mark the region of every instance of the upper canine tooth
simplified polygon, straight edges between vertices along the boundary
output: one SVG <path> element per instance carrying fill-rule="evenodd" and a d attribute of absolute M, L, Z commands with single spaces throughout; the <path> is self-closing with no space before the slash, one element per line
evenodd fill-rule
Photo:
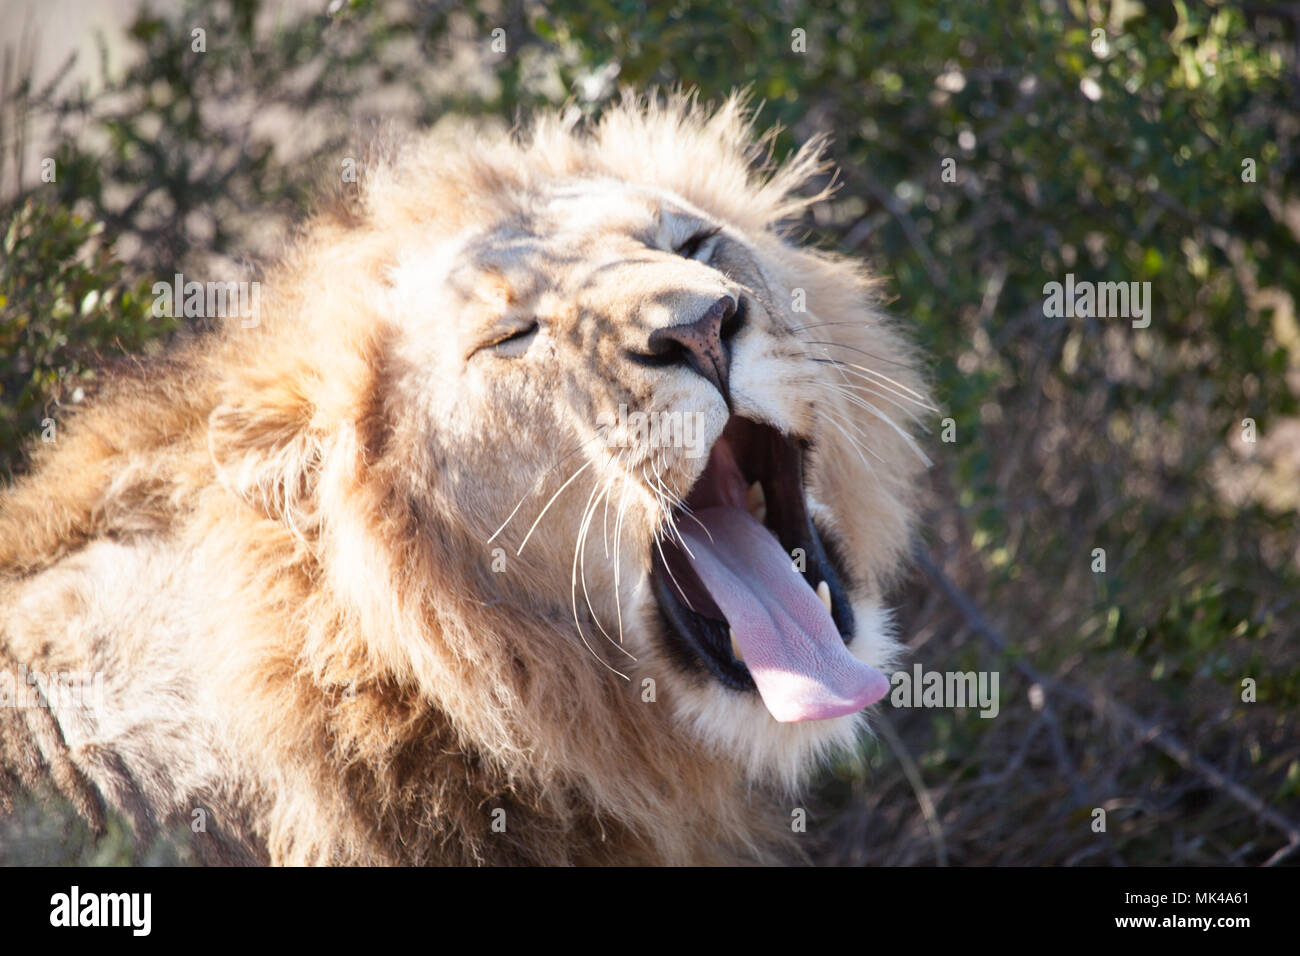
<path fill-rule="evenodd" d="M 737 640 L 734 628 L 729 630 L 729 634 L 732 652 L 737 661 L 743 661 L 744 659 L 743 654 Z"/>
<path fill-rule="evenodd" d="M 818 595 L 825 607 L 828 613 L 832 612 L 832 600 L 829 586 L 827 582 L 823 580 L 818 586 L 816 590 Z"/>
<path fill-rule="evenodd" d="M 751 484 L 747 492 L 746 506 L 749 513 L 761 521 L 766 517 L 765 497 L 761 483 L 757 481 Z"/>

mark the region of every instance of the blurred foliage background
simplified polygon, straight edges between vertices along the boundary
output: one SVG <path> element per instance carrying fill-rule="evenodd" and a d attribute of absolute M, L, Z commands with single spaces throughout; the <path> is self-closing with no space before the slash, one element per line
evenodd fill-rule
<path fill-rule="evenodd" d="M 14 3 L 0 77 L 0 469 L 21 470 L 23 444 L 92 391 L 97 362 L 158 347 L 182 328 L 149 315 L 149 285 L 177 273 L 252 278 L 321 185 L 374 134 L 470 117 L 507 124 L 538 104 L 598 114 L 621 87 L 692 86 L 707 100 L 747 85 L 761 104 L 760 125 L 781 124 L 778 154 L 820 131 L 831 132 L 842 188 L 800 226 L 813 241 L 869 259 L 928 355 L 942 414 L 933 422 L 930 508 L 914 574 L 895 595 L 912 659 L 930 670 L 998 670 L 1002 712 L 990 721 L 971 711 L 886 709 L 879 735 L 828 776 L 809 836 L 821 863 L 1256 864 L 1300 859 L 1300 738 L 1294 722 L 1299 694 L 1300 329 L 1294 296 L 1300 287 L 1300 3 L 959 0 L 951 3 L 821 2 L 330 2 L 219 1 L 144 5 L 95 37 L 96 62 L 35 63 L 33 37 L 46 25 Z M 118 833 L 97 850 L 49 810 L 28 813 L 0 835 L 0 859 L 97 862 L 175 861 Z M 1151 323 L 1044 315 L 1044 285 L 1069 273 L 1080 280 L 1152 283 Z"/>

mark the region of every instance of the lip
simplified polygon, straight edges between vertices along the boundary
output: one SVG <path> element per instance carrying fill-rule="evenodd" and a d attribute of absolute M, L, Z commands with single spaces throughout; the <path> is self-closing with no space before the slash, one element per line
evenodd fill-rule
<path fill-rule="evenodd" d="M 719 504 L 743 505 L 748 488 L 756 481 L 762 488 L 767 510 L 762 522 L 795 562 L 802 548 L 802 576 L 812 591 L 824 580 L 831 591 L 832 618 L 846 645 L 854 638 L 854 619 L 845 585 L 844 568 L 809 514 L 804 483 L 808 443 L 765 424 L 733 415 L 710 451 L 709 462 L 684 500 L 686 509 L 695 510 Z M 670 656 L 687 669 L 703 670 L 724 685 L 737 690 L 758 692 L 748 667 L 731 653 L 730 626 L 691 566 L 678 539 L 666 533 L 652 547 L 651 585 L 664 622 Z M 693 520 L 684 508 L 673 514 L 677 524 Z"/>

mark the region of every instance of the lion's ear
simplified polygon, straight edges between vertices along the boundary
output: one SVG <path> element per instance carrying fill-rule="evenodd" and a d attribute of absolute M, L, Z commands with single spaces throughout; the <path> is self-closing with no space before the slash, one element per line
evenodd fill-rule
<path fill-rule="evenodd" d="M 257 388 L 243 387 L 240 396 L 221 403 L 210 414 L 208 424 L 209 451 L 221 485 L 251 506 L 274 520 L 285 522 L 297 530 L 307 530 L 314 520 L 314 490 L 324 453 L 323 435 L 313 427 L 314 408 L 306 396 L 278 381 Z"/>

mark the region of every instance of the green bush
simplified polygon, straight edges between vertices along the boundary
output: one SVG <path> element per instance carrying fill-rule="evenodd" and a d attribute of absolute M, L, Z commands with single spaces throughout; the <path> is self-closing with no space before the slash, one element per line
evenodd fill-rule
<path fill-rule="evenodd" d="M 103 224 L 87 222 L 64 206 L 27 198 L 9 216 L 3 240 L 4 259 L 0 266 L 0 466 L 10 467 L 23 441 L 38 435 L 52 441 L 58 429 L 59 403 L 79 403 L 94 380 L 94 368 L 110 353 L 137 351 L 174 328 L 174 319 L 152 317 L 148 281 L 124 279 L 123 267 L 102 244 Z"/>

